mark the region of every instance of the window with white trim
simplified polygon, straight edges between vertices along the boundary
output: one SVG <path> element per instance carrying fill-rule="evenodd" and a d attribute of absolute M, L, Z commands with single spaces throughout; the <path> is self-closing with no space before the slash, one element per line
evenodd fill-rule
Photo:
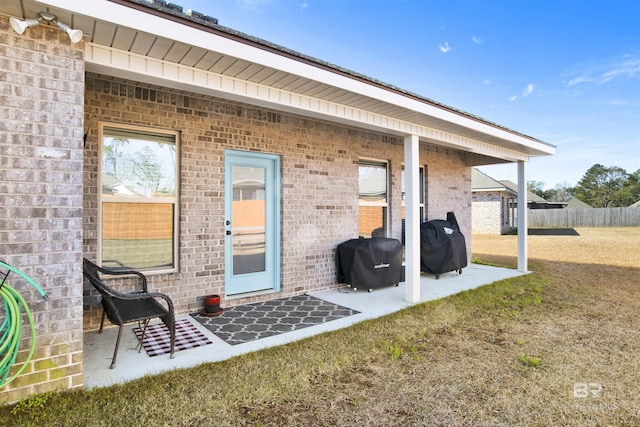
<path fill-rule="evenodd" d="M 419 166 L 419 219 L 422 224 L 426 219 L 425 189 L 426 187 L 426 166 Z M 406 192 L 405 170 L 403 165 L 401 173 L 402 199 L 401 203 L 402 211 L 402 239 L 401 239 L 403 246 L 405 243 L 405 231 L 406 227 L 405 223 L 406 215 L 405 190 Z"/>
<path fill-rule="evenodd" d="M 419 214 L 420 222 L 424 221 L 426 217 L 425 206 L 425 167 L 421 166 L 419 168 Z M 405 171 L 404 167 L 403 165 L 401 173 L 402 199 L 401 205 L 402 207 L 402 217 L 403 221 L 406 217 L 405 214 L 405 188 L 406 190 Z"/>
<path fill-rule="evenodd" d="M 387 162 L 364 160 L 360 160 L 359 163 L 359 235 L 365 237 L 387 237 L 388 189 L 388 166 Z"/>
<path fill-rule="evenodd" d="M 120 269 L 133 269 L 147 271 L 173 271 L 177 270 L 178 236 L 178 208 L 179 176 L 178 133 L 138 127 L 100 124 L 100 197 L 98 258 L 105 267 Z"/>

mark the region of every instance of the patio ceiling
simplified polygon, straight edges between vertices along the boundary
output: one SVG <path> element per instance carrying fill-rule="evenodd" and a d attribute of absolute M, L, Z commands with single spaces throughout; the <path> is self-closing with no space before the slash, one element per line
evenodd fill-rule
<path fill-rule="evenodd" d="M 468 157 L 470 165 L 525 160 L 530 157 L 554 154 L 556 148 L 546 143 L 362 75 L 226 28 L 194 18 L 183 13 L 155 6 L 144 0 L 96 0 L 86 1 L 50 0 L 4 0 L 2 10 L 12 16 L 33 19 L 39 11 L 45 10 L 57 15 L 59 20 L 84 32 L 86 70 L 103 75 L 234 100 L 374 130 L 398 136 L 417 135 L 423 141 L 476 154 Z"/>

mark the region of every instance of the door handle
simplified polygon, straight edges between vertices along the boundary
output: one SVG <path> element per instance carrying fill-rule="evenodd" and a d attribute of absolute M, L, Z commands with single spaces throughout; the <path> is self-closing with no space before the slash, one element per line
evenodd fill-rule
<path fill-rule="evenodd" d="M 231 235 L 232 234 L 230 230 L 226 230 L 226 235 Z"/>

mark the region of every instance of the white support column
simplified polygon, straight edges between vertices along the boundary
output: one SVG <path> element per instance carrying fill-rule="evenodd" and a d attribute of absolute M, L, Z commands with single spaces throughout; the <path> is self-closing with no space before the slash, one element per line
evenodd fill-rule
<path fill-rule="evenodd" d="M 420 252 L 419 191 L 420 187 L 419 182 L 419 139 L 417 135 L 407 135 L 404 140 L 405 184 L 405 301 L 412 303 L 420 302 Z"/>
<path fill-rule="evenodd" d="M 524 272 L 528 271 L 528 219 L 527 214 L 528 210 L 527 203 L 527 197 L 526 162 L 522 161 L 518 161 L 518 180 L 517 223 L 518 247 L 518 271 Z"/>

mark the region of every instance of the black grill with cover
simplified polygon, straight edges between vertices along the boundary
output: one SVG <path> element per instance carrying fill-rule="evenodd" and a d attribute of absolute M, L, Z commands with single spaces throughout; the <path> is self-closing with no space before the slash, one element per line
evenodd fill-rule
<path fill-rule="evenodd" d="M 353 289 L 365 288 L 371 291 L 375 288 L 386 286 L 397 285 L 404 280 L 403 276 L 402 255 L 402 243 L 396 239 L 380 237 L 373 238 L 362 238 L 349 240 L 338 245 L 336 252 L 336 259 L 337 279 L 338 283 L 350 284 Z"/>
<path fill-rule="evenodd" d="M 467 266 L 467 257 L 466 244 L 464 236 L 460 231 L 454 212 L 448 212 L 445 220 L 432 220 L 421 224 L 420 235 L 421 271 L 433 274 L 438 278 L 443 273 L 453 271 L 457 271 L 460 275 L 463 268 Z"/>

